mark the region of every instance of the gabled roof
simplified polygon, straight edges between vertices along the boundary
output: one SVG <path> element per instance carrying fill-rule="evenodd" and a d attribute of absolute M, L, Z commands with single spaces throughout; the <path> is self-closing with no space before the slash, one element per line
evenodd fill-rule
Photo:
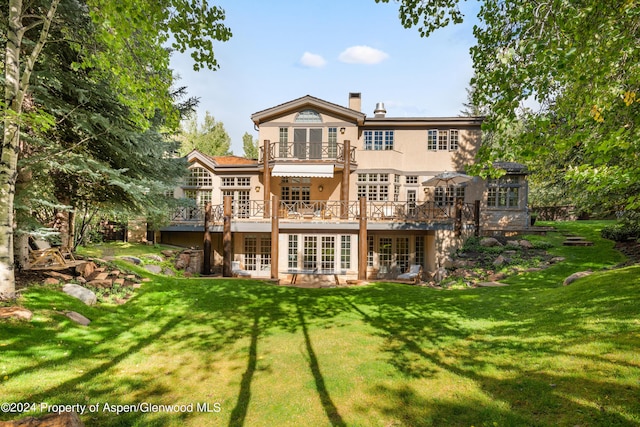
<path fill-rule="evenodd" d="M 255 125 L 262 123 L 292 112 L 308 108 L 330 112 L 347 120 L 355 122 L 359 125 L 362 125 L 366 116 L 364 113 L 308 95 L 287 102 L 252 114 L 251 118 Z"/>

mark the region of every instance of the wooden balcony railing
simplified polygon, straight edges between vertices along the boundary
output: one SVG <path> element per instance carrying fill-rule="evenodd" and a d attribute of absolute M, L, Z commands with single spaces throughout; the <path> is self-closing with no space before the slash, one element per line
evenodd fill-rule
<path fill-rule="evenodd" d="M 322 160 L 344 162 L 345 156 L 344 144 L 336 142 L 271 142 L 269 148 L 269 155 L 271 160 Z M 350 162 L 355 162 L 356 154 L 355 148 L 350 148 L 348 155 Z M 263 151 L 260 151 L 259 164 L 264 162 Z"/>
<path fill-rule="evenodd" d="M 367 219 L 373 221 L 436 222 L 454 222 L 456 215 L 456 207 L 449 204 L 442 204 L 431 201 L 419 203 L 412 202 L 370 201 L 366 203 Z M 278 216 L 283 220 L 349 220 L 354 221 L 360 219 L 360 207 L 358 201 L 345 201 L 325 200 L 323 201 L 281 201 L 279 207 Z M 265 218 L 265 203 L 261 200 L 252 200 L 248 201 L 232 201 L 232 220 L 237 221 L 269 221 L 271 218 Z M 181 207 L 169 217 L 172 224 L 197 223 L 204 224 L 204 207 Z M 461 205 L 460 213 L 462 222 L 474 222 L 474 204 L 466 203 Z M 213 205 L 211 223 L 218 224 L 223 223 L 223 205 Z"/>

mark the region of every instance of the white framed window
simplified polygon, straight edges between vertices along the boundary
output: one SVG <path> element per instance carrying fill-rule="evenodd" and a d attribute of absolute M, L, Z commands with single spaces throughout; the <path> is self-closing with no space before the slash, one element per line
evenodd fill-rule
<path fill-rule="evenodd" d="M 365 197 L 369 201 L 385 201 L 389 200 L 389 173 L 360 173 L 358 176 L 358 185 L 357 183 L 358 198 Z"/>
<path fill-rule="evenodd" d="M 458 150 L 459 146 L 459 131 L 456 129 L 451 129 L 449 132 L 449 136 L 450 140 L 449 145 L 449 149 L 450 151 L 454 151 Z"/>
<path fill-rule="evenodd" d="M 370 235 L 368 236 L 367 237 L 367 245 L 368 249 L 367 252 L 367 266 L 369 267 L 373 267 L 374 265 L 374 255 L 375 251 L 374 246 L 374 237 Z"/>
<path fill-rule="evenodd" d="M 347 270 L 351 268 L 351 235 L 342 235 L 341 238 L 340 269 Z"/>
<path fill-rule="evenodd" d="M 424 236 L 417 236 L 414 238 L 407 236 L 372 236 L 368 241 L 368 249 L 370 253 L 371 264 L 368 266 L 374 266 L 375 261 L 374 254 L 377 250 L 377 263 L 380 273 L 385 274 L 395 272 L 399 274 L 408 270 L 410 264 L 419 260 L 421 265 L 423 265 L 425 254 Z"/>
<path fill-rule="evenodd" d="M 292 234 L 288 236 L 288 269 L 298 269 L 298 235 Z"/>
<path fill-rule="evenodd" d="M 251 187 L 251 177 L 221 177 L 221 187 L 225 188 L 236 187 Z"/>
<path fill-rule="evenodd" d="M 206 204 L 212 202 L 212 190 L 207 190 L 186 189 L 184 192 L 185 198 L 193 200 L 197 206 L 202 208 L 206 206 Z"/>
<path fill-rule="evenodd" d="M 407 175 L 405 178 L 405 183 L 408 184 L 418 184 L 418 176 L 412 175 Z"/>
<path fill-rule="evenodd" d="M 310 201 L 310 197 L 311 179 L 308 177 L 282 177 L 281 182 L 281 198 L 282 202 L 293 202 Z"/>
<path fill-rule="evenodd" d="M 425 268 L 425 236 L 415 236 L 414 264 L 419 264 Z"/>
<path fill-rule="evenodd" d="M 271 237 L 268 235 L 248 235 L 244 237 L 244 269 L 250 271 L 269 271 L 271 264 Z"/>
<path fill-rule="evenodd" d="M 439 130 L 438 133 L 438 150 L 440 151 L 444 151 L 448 150 L 448 142 L 449 132 L 446 130 Z"/>
<path fill-rule="evenodd" d="M 195 167 L 190 169 L 190 174 L 186 182 L 186 186 L 193 187 L 212 187 L 212 174 L 207 170 L 201 167 Z"/>
<path fill-rule="evenodd" d="M 377 151 L 384 150 L 394 150 L 394 130 L 368 130 L 364 132 L 364 149 Z"/>
<path fill-rule="evenodd" d="M 350 269 L 352 264 L 351 235 L 297 234 L 290 234 L 288 237 L 288 254 L 287 267 L 290 269 L 323 270 L 331 272 Z"/>
<path fill-rule="evenodd" d="M 314 110 L 309 109 L 305 110 L 299 112 L 295 117 L 294 122 L 299 123 L 322 123 L 322 119 L 320 114 Z"/>
<path fill-rule="evenodd" d="M 444 130 L 434 129 L 429 129 L 427 132 L 427 150 L 432 151 L 456 151 L 459 147 L 459 130 L 457 129 Z"/>
<path fill-rule="evenodd" d="M 328 135 L 328 144 L 327 151 L 328 149 L 327 156 L 330 158 L 337 158 L 337 151 L 338 133 L 336 127 L 329 127 L 327 135 Z"/>
<path fill-rule="evenodd" d="M 435 151 L 437 150 L 438 132 L 439 131 L 431 129 L 427 131 L 427 149 L 431 151 Z"/>
<path fill-rule="evenodd" d="M 240 218 L 248 218 L 250 215 L 250 190 L 239 190 L 223 189 L 222 191 L 223 201 L 225 196 L 232 196 L 232 207 L 234 216 Z"/>
<path fill-rule="evenodd" d="M 437 206 L 451 206 L 455 205 L 455 201 L 459 198 L 464 200 L 465 196 L 465 187 L 457 186 L 453 187 L 435 187 L 435 193 L 434 200 Z"/>
<path fill-rule="evenodd" d="M 278 157 L 283 158 L 289 157 L 288 147 L 289 137 L 289 129 L 284 127 L 280 127 L 279 132 Z"/>

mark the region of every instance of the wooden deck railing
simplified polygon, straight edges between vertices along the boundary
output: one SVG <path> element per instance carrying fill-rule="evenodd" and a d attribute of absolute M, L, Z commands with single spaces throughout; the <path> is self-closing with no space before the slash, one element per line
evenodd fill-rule
<path fill-rule="evenodd" d="M 431 201 L 419 203 L 412 202 L 370 201 L 366 203 L 367 217 L 368 221 L 441 222 L 451 222 L 455 220 L 456 214 L 456 207 L 449 204 L 445 205 Z M 283 220 L 358 220 L 360 216 L 359 201 L 347 201 L 324 200 L 322 201 L 298 201 L 294 202 L 282 201 L 279 206 L 278 216 Z M 248 201 L 233 201 L 232 206 L 232 220 L 237 221 L 269 221 L 271 218 L 265 218 L 265 203 L 261 200 L 252 200 Z M 198 223 L 204 223 L 204 207 L 181 207 L 170 216 L 171 224 Z M 474 222 L 474 204 L 466 203 L 461 205 L 461 222 Z M 223 223 L 223 205 L 213 205 L 211 223 Z"/>

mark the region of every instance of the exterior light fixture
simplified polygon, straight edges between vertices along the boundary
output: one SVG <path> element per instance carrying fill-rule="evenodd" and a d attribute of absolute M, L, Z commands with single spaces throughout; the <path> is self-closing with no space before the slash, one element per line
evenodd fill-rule
<path fill-rule="evenodd" d="M 343 134 L 345 133 L 346 129 L 345 127 L 341 127 L 340 129 L 340 133 Z"/>
<path fill-rule="evenodd" d="M 319 185 L 318 187 L 318 191 L 321 192 L 323 191 L 323 185 Z"/>

